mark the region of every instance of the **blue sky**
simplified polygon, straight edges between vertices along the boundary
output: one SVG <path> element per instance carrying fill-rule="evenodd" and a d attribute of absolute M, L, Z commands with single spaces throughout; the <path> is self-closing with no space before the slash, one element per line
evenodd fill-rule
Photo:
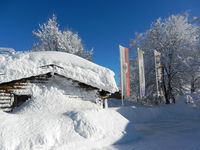
<path fill-rule="evenodd" d="M 129 47 L 130 40 L 134 38 L 134 32 L 143 32 L 148 29 L 152 21 L 160 17 L 167 17 L 172 14 L 175 14 L 187 11 L 191 13 L 192 15 L 200 17 L 200 0 L 0 0 L 0 47 L 10 47 L 19 50 L 27 50 L 31 48 L 36 39 L 32 35 L 32 31 L 38 28 L 38 24 L 41 24 L 45 22 L 54 14 L 57 16 L 61 29 L 70 29 L 73 31 L 78 32 L 84 43 L 86 49 L 94 48 L 94 57 L 93 61 L 96 63 L 111 69 L 116 73 L 116 79 L 119 80 L 119 54 L 118 45 L 120 44 Z M 130 51 L 134 54 L 134 49 Z"/>

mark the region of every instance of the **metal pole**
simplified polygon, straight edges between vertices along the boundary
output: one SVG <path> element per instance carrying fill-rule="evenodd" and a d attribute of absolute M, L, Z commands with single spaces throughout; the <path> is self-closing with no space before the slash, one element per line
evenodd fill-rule
<path fill-rule="evenodd" d="M 157 68 L 156 57 L 155 50 L 154 53 L 154 58 L 155 64 L 155 68 L 156 82 L 156 87 L 157 93 L 156 91 L 157 94 L 157 98 L 159 96 L 159 92 L 158 81 L 158 74 L 157 70 L 158 72 Z"/>
<path fill-rule="evenodd" d="M 141 70 L 140 65 L 140 59 L 139 52 L 139 48 L 137 48 L 138 61 L 138 65 L 139 71 L 138 70 L 139 76 L 139 98 L 141 99 L 142 98 L 141 93 L 141 73 L 139 72 L 141 72 L 140 68 Z"/>
<path fill-rule="evenodd" d="M 122 48 L 123 47 L 119 46 L 120 50 L 120 63 L 121 77 L 121 103 L 123 107 L 124 103 L 123 100 L 124 102 L 123 96 L 124 94 L 123 83 L 124 85 L 123 80 L 123 61 L 122 57 L 123 55 Z"/>

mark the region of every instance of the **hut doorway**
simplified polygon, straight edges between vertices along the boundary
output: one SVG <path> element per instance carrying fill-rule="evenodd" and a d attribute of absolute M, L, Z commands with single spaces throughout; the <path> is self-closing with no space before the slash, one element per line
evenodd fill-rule
<path fill-rule="evenodd" d="M 29 99 L 31 98 L 31 95 L 16 95 L 15 93 L 14 98 L 13 108 L 14 107 L 18 107 L 28 100 Z"/>

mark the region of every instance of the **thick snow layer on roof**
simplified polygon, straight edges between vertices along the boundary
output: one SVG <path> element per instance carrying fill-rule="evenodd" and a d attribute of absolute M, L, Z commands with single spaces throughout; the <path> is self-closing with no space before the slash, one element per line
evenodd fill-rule
<path fill-rule="evenodd" d="M 11 55 L 15 53 L 15 50 L 12 48 L 8 48 L 0 47 L 0 54 L 3 55 L 9 55 L 7 54 Z"/>
<path fill-rule="evenodd" d="M 77 56 L 70 54 L 61 52 L 44 51 L 40 52 L 34 52 L 18 53 L 13 56 L 8 57 L 0 56 L 0 83 L 2 83 L 29 77 L 47 73 L 50 72 L 55 72 L 69 78 L 86 84 L 112 93 L 118 91 L 114 77 L 114 73 L 110 70 L 106 68 L 93 63 Z"/>

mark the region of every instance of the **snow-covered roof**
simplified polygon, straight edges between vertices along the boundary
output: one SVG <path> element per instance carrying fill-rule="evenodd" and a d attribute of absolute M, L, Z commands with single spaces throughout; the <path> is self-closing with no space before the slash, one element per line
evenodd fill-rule
<path fill-rule="evenodd" d="M 15 50 L 12 48 L 8 48 L 0 47 L 0 54 L 3 55 L 11 55 L 15 53 Z"/>
<path fill-rule="evenodd" d="M 97 88 L 113 93 L 118 90 L 114 77 L 114 72 L 106 68 L 93 63 L 82 58 L 69 53 L 50 51 L 42 51 L 40 52 L 33 52 L 17 53 L 13 56 L 8 57 L 0 56 L 0 83 L 3 83 L 30 77 L 31 76 L 36 76 L 42 74 L 48 73 L 49 72 L 53 72 L 57 73 L 66 77 Z"/>

